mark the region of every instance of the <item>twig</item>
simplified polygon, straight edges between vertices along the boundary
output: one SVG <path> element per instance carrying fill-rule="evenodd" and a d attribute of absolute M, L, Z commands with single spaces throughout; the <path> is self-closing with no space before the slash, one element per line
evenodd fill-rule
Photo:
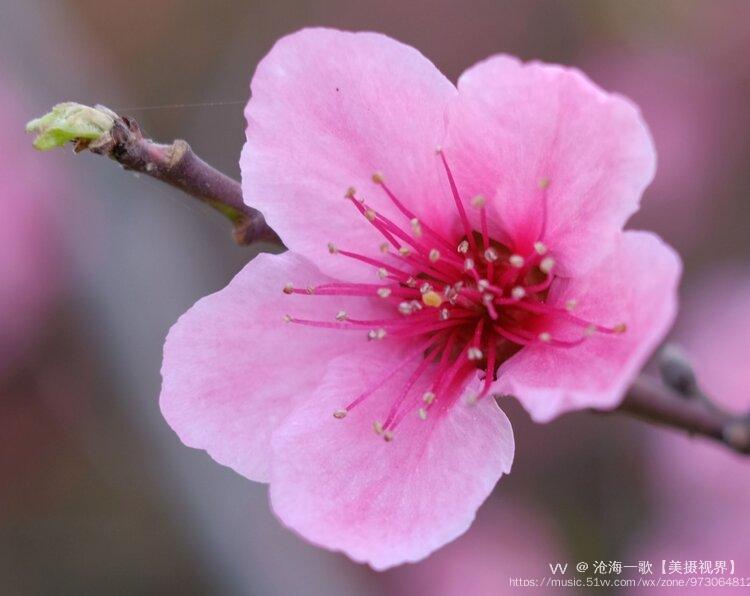
<path fill-rule="evenodd" d="M 170 145 L 158 144 L 145 137 L 134 119 L 116 114 L 103 106 L 92 108 L 78 104 L 58 104 L 48 115 L 28 123 L 27 130 L 39 133 L 34 146 L 45 151 L 73 140 L 77 152 L 86 150 L 109 157 L 127 169 L 143 173 L 180 189 L 217 209 L 234 223 L 234 239 L 243 245 L 262 240 L 282 245 L 277 235 L 266 223 L 262 214 L 244 204 L 240 184 L 220 172 L 196 156 L 185 141 L 177 140 Z M 623 402 L 615 411 L 635 416 L 641 419 L 717 440 L 738 453 L 750 454 L 750 417 L 735 416 L 718 407 L 700 391 L 691 366 L 672 348 L 662 354 L 661 370 L 663 382 L 642 374 L 630 388 Z"/>
<path fill-rule="evenodd" d="M 279 237 L 268 225 L 260 212 L 245 205 L 240 184 L 208 164 L 197 156 L 185 140 L 175 140 L 170 145 L 156 143 L 145 137 L 136 121 L 126 116 L 121 116 L 102 106 L 90 107 L 72 103 L 56 105 L 50 113 L 27 124 L 27 131 L 40 133 L 34 145 L 41 150 L 51 149 L 72 140 L 76 152 L 87 150 L 93 153 L 106 156 L 122 165 L 126 169 L 145 174 L 179 189 L 216 209 L 234 224 L 233 237 L 238 244 L 247 245 L 257 241 L 264 241 L 281 245 Z"/>
<path fill-rule="evenodd" d="M 703 397 L 695 397 L 687 396 L 661 383 L 658 379 L 642 374 L 632 385 L 622 403 L 615 411 L 631 415 L 649 422 L 664 425 L 693 434 L 711 438 L 722 443 L 729 448 L 739 453 L 750 454 L 750 419 L 746 416 L 736 416 L 718 407 L 711 401 Z"/>

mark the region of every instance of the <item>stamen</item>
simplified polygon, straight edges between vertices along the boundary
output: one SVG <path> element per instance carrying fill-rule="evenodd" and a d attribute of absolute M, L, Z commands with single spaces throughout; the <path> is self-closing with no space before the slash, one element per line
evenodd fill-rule
<path fill-rule="evenodd" d="M 462 240 L 459 244 L 457 248 L 457 251 L 462 254 L 466 254 L 468 252 L 469 248 L 469 242 L 466 240 Z"/>
<path fill-rule="evenodd" d="M 341 419 L 345 418 L 347 414 L 347 410 L 343 409 L 336 409 L 333 414 L 334 418 Z"/>
<path fill-rule="evenodd" d="M 524 265 L 525 261 L 522 255 L 514 254 L 509 257 L 509 262 L 512 267 L 519 269 Z"/>
<path fill-rule="evenodd" d="M 482 350 L 476 347 L 470 347 L 467 352 L 467 358 L 472 361 L 477 361 L 483 359 L 483 354 Z"/>
<path fill-rule="evenodd" d="M 475 253 L 478 250 L 474 240 L 471 227 L 463 205 L 453 176 L 442 149 L 437 152 L 438 153 L 438 154 L 443 164 L 449 183 L 450 188 L 461 220 L 463 225 L 465 234 L 472 249 Z"/>
<path fill-rule="evenodd" d="M 431 262 L 437 262 L 440 258 L 440 251 L 434 248 L 430 250 L 428 257 Z"/>
<path fill-rule="evenodd" d="M 379 421 L 375 421 L 373 424 L 373 428 L 374 432 L 378 435 L 382 435 L 383 431 L 383 424 Z"/>
<path fill-rule="evenodd" d="M 422 399 L 427 405 L 429 405 L 433 403 L 436 397 L 435 393 L 431 391 L 428 391 L 423 394 Z"/>
<path fill-rule="evenodd" d="M 286 294 L 290 294 L 294 293 L 294 286 L 292 282 L 289 282 L 284 285 L 282 292 Z"/>
<path fill-rule="evenodd" d="M 413 218 L 410 222 L 411 228 L 413 233 L 415 237 L 420 238 L 423 234 L 421 224 L 417 218 Z"/>
<path fill-rule="evenodd" d="M 442 297 L 438 293 L 433 290 L 430 290 L 422 295 L 422 300 L 425 305 L 430 307 L 437 308 L 441 306 L 442 302 Z"/>
<path fill-rule="evenodd" d="M 427 410 L 424 408 L 419 408 L 418 413 L 419 418 L 422 420 L 426 420 L 427 418 Z"/>
<path fill-rule="evenodd" d="M 486 200 L 484 196 L 480 195 L 477 195 L 472 198 L 470 202 L 471 202 L 472 207 L 479 209 L 481 209 L 485 206 L 486 202 Z"/>
<path fill-rule="evenodd" d="M 329 242 L 327 246 L 328 250 L 330 254 L 336 254 L 337 250 L 337 249 L 333 242 Z"/>
<path fill-rule="evenodd" d="M 347 312 L 343 310 L 339 310 L 335 317 L 336 321 L 343 321 L 347 320 L 348 316 Z"/>
<path fill-rule="evenodd" d="M 544 243 L 540 241 L 538 241 L 534 243 L 534 249 L 538 255 L 542 255 L 546 254 L 548 249 Z"/>
<path fill-rule="evenodd" d="M 512 298 L 516 300 L 520 300 L 526 296 L 526 290 L 521 286 L 517 286 L 512 289 L 511 294 Z"/>
<path fill-rule="evenodd" d="M 542 259 L 539 265 L 539 269 L 546 274 L 550 273 L 554 267 L 555 263 L 554 259 L 551 257 L 546 257 Z"/>
<path fill-rule="evenodd" d="M 385 329 L 380 328 L 378 329 L 374 329 L 370 330 L 367 334 L 367 339 L 372 341 L 373 340 L 381 340 L 385 337 L 387 333 Z"/>
<path fill-rule="evenodd" d="M 492 246 L 484 251 L 484 257 L 488 262 L 493 263 L 498 260 L 499 256 L 496 250 Z M 517 254 L 513 256 L 518 256 Z M 514 264 L 511 262 L 512 266 Z"/>
<path fill-rule="evenodd" d="M 387 298 L 391 295 L 392 291 L 390 288 L 388 288 L 382 287 L 384 288 L 379 288 L 377 291 L 378 296 L 382 298 Z"/>

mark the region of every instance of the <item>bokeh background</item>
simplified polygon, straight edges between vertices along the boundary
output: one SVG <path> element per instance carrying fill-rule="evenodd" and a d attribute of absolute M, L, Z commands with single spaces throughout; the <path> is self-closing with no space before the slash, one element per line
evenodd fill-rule
<path fill-rule="evenodd" d="M 549 562 L 606 561 L 735 559 L 739 576 L 750 576 L 750 463 L 708 444 L 618 417 L 581 413 L 536 427 L 516 405 L 508 406 L 518 443 L 514 472 L 502 481 L 467 534 L 426 561 L 380 575 L 307 544 L 276 523 L 264 489 L 181 444 L 160 416 L 157 402 L 162 341 L 169 327 L 197 298 L 221 288 L 256 252 L 232 245 L 224 220 L 150 179 L 140 179 L 90 155 L 74 156 L 69 150 L 37 155 L 22 131 L 24 123 L 61 99 L 103 104 L 135 117 L 155 139 L 186 138 L 202 157 L 235 177 L 244 136 L 243 107 L 255 65 L 279 36 L 310 24 L 381 31 L 417 47 L 453 80 L 473 62 L 498 51 L 582 67 L 597 83 L 637 100 L 653 132 L 659 155 L 659 172 L 631 226 L 652 228 L 681 250 L 686 266 L 682 314 L 673 335 L 693 357 L 706 390 L 737 411 L 750 411 L 750 166 L 750 3 L 746 0 L 545 0 L 275 1 L 0 0 L 0 489 L 0 592 L 5 595 L 50 594 L 510 594 L 509 577 L 544 577 Z"/>

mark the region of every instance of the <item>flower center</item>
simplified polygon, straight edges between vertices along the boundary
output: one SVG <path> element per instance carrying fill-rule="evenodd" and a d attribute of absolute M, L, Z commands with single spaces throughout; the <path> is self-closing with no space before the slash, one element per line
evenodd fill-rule
<path fill-rule="evenodd" d="M 398 224 L 374 210 L 351 187 L 344 196 L 385 239 L 380 248 L 383 257 L 375 258 L 328 245 L 330 253 L 359 261 L 375 269 L 382 283 L 334 283 L 298 289 L 291 281 L 282 290 L 287 294 L 358 296 L 367 299 L 383 300 L 392 306 L 393 316 L 375 320 L 354 319 L 341 309 L 332 321 L 315 321 L 285 315 L 285 322 L 318 327 L 363 331 L 371 341 L 408 341 L 417 345 L 396 367 L 380 377 L 386 380 L 410 365 L 413 371 L 394 399 L 384 420 L 374 422 L 374 430 L 388 441 L 392 440 L 394 431 L 407 413 L 415 410 L 424 421 L 432 410 L 444 411 L 457 400 L 468 379 L 479 369 L 485 375 L 480 393 L 469 397 L 470 405 L 488 396 L 499 365 L 526 346 L 545 345 L 556 350 L 575 347 L 595 333 L 611 334 L 625 332 L 625 326 L 606 327 L 576 316 L 574 299 L 567 301 L 563 307 L 546 303 L 555 279 L 555 262 L 543 240 L 547 221 L 542 222 L 539 237 L 527 255 L 489 236 L 485 200 L 481 195 L 471 198 L 470 205 L 479 212 L 480 230 L 475 230 L 471 225 L 443 151 L 438 149 L 463 230 L 462 238 L 448 238 L 422 222 L 393 192 L 378 172 L 372 178 L 408 222 L 408 226 Z M 340 419 L 383 386 L 381 381 L 333 413 Z M 432 387 L 420 396 L 414 396 L 412 389 L 422 375 L 432 368 Z M 544 180 L 539 185 L 545 191 L 550 181 Z"/>

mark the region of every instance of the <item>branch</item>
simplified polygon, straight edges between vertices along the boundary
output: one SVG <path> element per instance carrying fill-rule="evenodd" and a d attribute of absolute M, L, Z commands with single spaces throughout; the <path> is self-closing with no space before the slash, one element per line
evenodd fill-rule
<path fill-rule="evenodd" d="M 652 423 L 664 425 L 693 434 L 711 438 L 739 453 L 750 454 L 750 416 L 736 416 L 719 407 L 702 392 L 698 386 L 691 367 L 676 348 L 668 345 L 663 351 L 660 358 L 660 366 L 663 383 L 653 377 L 643 374 L 633 383 L 621 405 L 614 411 L 624 413 Z"/>
<path fill-rule="evenodd" d="M 26 131 L 39 133 L 33 145 L 41 150 L 48 150 L 73 141 L 76 153 L 86 150 L 108 157 L 122 165 L 126 169 L 147 175 L 175 187 L 219 211 L 234 224 L 233 237 L 239 245 L 248 245 L 258 240 L 282 245 L 278 236 L 268 225 L 260 212 L 245 205 L 240 184 L 214 168 L 198 157 L 185 140 L 176 140 L 168 145 L 156 143 L 145 137 L 136 121 L 126 116 L 120 116 L 103 106 L 90 107 L 74 103 L 65 103 L 56 105 L 50 113 L 29 123 Z"/>
<path fill-rule="evenodd" d="M 66 103 L 55 106 L 50 113 L 28 124 L 26 130 L 40 134 L 33 144 L 40 150 L 51 149 L 72 141 L 77 152 L 85 150 L 109 157 L 127 169 L 145 174 L 178 188 L 218 210 L 234 223 L 234 239 L 238 244 L 245 245 L 261 240 L 282 244 L 275 232 L 267 225 L 262 214 L 244 204 L 240 184 L 220 172 L 196 156 L 185 141 L 177 140 L 169 145 L 158 144 L 145 137 L 134 119 L 116 114 L 103 106 L 92 108 L 80 104 Z M 675 348 L 669 347 L 662 353 L 661 362 L 662 381 L 643 374 L 634 382 L 621 405 L 615 410 L 648 421 L 717 440 L 738 453 L 750 454 L 750 416 L 735 416 L 715 405 L 699 388 L 690 365 Z"/>

